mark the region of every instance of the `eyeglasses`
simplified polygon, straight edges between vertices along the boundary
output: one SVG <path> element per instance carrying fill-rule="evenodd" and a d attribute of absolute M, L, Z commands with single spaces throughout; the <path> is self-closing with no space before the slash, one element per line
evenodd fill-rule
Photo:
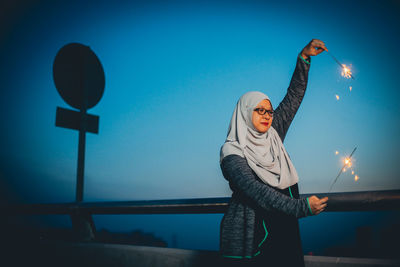
<path fill-rule="evenodd" d="M 267 112 L 269 116 L 273 117 L 274 113 L 274 110 L 268 110 L 264 108 L 255 108 L 254 111 L 257 111 L 259 115 L 265 115 Z"/>

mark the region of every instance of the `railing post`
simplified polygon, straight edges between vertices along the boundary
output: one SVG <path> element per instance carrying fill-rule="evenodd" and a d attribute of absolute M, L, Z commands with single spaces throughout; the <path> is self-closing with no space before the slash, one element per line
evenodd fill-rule
<path fill-rule="evenodd" d="M 96 231 L 94 222 L 90 213 L 86 213 L 78 211 L 72 212 L 70 215 L 72 223 L 72 227 L 74 232 L 76 236 L 77 241 L 84 242 L 90 242 L 95 240 L 95 237 Z"/>

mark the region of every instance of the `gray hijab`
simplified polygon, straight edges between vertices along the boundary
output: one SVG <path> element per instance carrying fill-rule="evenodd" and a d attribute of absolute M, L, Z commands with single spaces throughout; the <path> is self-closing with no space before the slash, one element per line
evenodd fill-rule
<path fill-rule="evenodd" d="M 227 156 L 234 154 L 246 158 L 248 164 L 251 168 L 263 182 L 269 185 L 280 189 L 284 189 L 298 182 L 298 174 L 276 130 L 271 126 L 266 133 L 260 133 L 254 127 L 252 121 L 252 116 L 254 108 L 258 105 L 258 103 L 265 99 L 269 100 L 268 96 L 262 93 L 253 91 L 244 94 L 239 100 L 235 108 L 230 124 L 226 140 L 220 151 L 220 162 Z"/>

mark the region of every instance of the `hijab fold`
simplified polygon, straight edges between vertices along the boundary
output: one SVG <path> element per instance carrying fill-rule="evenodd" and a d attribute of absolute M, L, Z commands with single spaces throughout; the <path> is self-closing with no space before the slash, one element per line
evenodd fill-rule
<path fill-rule="evenodd" d="M 261 133 L 256 130 L 252 122 L 252 116 L 254 108 L 264 99 L 269 100 L 268 96 L 260 92 L 248 92 L 240 98 L 235 108 L 230 124 L 226 140 L 220 151 L 220 162 L 227 156 L 233 154 L 246 158 L 247 162 L 250 167 L 263 182 L 273 187 L 284 189 L 298 182 L 298 174 L 276 130 L 271 126 L 266 133 Z"/>

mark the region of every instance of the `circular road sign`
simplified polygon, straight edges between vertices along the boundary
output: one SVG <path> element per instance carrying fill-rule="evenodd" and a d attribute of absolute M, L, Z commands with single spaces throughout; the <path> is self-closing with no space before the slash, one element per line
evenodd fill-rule
<path fill-rule="evenodd" d="M 64 46 L 58 51 L 53 64 L 53 79 L 58 92 L 65 102 L 77 109 L 89 109 L 95 106 L 100 100 L 104 92 L 105 82 L 104 70 L 99 60 L 93 51 L 87 46 L 77 43 L 71 43 Z"/>

